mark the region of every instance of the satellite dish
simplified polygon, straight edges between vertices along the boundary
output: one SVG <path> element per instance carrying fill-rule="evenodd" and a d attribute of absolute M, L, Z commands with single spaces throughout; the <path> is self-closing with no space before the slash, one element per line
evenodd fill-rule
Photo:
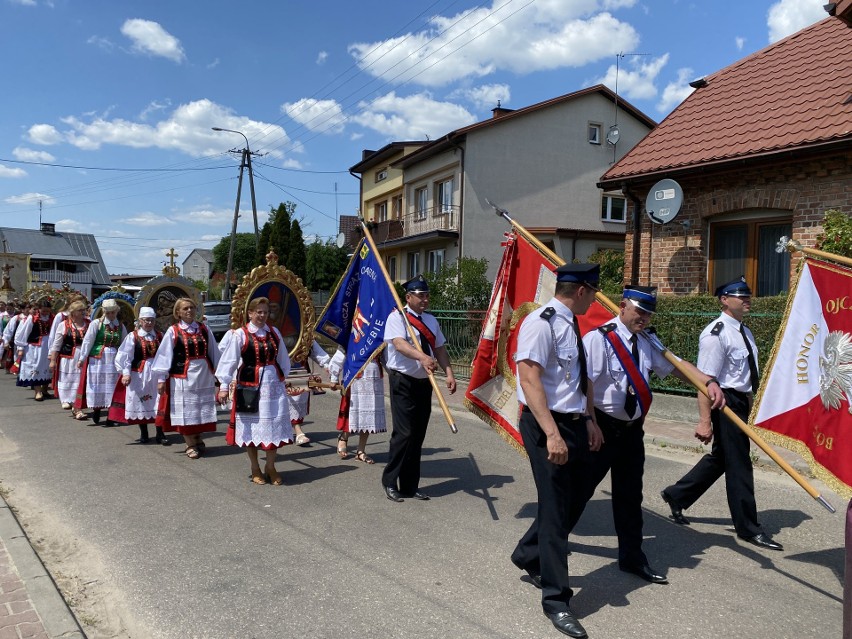
<path fill-rule="evenodd" d="M 663 179 L 656 183 L 650 190 L 646 200 L 645 208 L 649 218 L 656 224 L 665 224 L 670 222 L 678 215 L 683 203 L 683 190 L 676 181 L 669 179 Z"/>
<path fill-rule="evenodd" d="M 344 232 L 340 232 L 337 237 L 336 240 L 336 246 L 339 248 L 343 248 L 345 244 L 346 240 L 346 236 Z"/>
<path fill-rule="evenodd" d="M 613 125 L 609 130 L 606 135 L 606 140 L 610 145 L 615 146 L 620 138 L 620 132 L 617 125 Z"/>

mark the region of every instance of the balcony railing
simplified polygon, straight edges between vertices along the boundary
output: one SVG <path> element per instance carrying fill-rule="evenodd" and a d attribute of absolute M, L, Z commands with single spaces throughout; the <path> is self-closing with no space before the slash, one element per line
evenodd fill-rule
<path fill-rule="evenodd" d="M 52 284 L 56 283 L 60 284 L 64 282 L 86 284 L 92 284 L 92 274 L 88 271 L 76 272 L 72 273 L 56 269 L 50 270 L 32 270 L 32 278 L 34 282 L 48 282 Z"/>
<path fill-rule="evenodd" d="M 404 216 L 403 223 L 403 232 L 404 236 L 411 236 L 425 233 L 433 231 L 459 231 L 458 218 L 458 212 L 454 209 L 442 212 L 439 208 L 434 207 L 429 209 L 412 213 Z"/>

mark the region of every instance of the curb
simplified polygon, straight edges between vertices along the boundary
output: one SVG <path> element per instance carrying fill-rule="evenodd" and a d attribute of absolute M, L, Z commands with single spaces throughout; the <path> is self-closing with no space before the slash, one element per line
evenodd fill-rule
<path fill-rule="evenodd" d="M 22 528 L 16 516 L 3 497 L 0 495 L 0 536 L 13 563 L 48 636 L 53 639 L 86 639 L 86 636 L 59 590 L 55 582 L 36 553 L 28 537 Z"/>

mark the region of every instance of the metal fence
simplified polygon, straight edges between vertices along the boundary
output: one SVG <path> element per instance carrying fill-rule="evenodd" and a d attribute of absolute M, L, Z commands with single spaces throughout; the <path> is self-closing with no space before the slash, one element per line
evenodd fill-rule
<path fill-rule="evenodd" d="M 486 310 L 429 310 L 437 319 L 447 341 L 447 348 L 453 367 L 454 376 L 463 379 L 469 379 L 471 372 L 471 365 L 476 352 L 482 327 L 486 314 Z"/>

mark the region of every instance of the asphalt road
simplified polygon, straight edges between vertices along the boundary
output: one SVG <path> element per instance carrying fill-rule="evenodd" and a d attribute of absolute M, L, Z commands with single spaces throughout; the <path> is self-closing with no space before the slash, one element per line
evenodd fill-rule
<path fill-rule="evenodd" d="M 105 428 L 75 422 L 52 401 L 37 404 L 7 376 L 0 377 L 0 479 L 23 522 L 39 522 L 42 554 L 61 559 L 64 547 L 82 548 L 88 563 L 76 567 L 107 595 L 131 637 L 230 639 L 303 637 L 506 638 L 560 636 L 541 613 L 539 594 L 511 564 L 508 556 L 533 514 L 534 489 L 527 461 L 472 415 L 455 408 L 459 434 L 451 434 L 435 408 L 424 448 L 422 488 L 434 498 L 429 502 L 392 503 L 384 497 L 379 480 L 389 435 L 373 436 L 367 449 L 378 463 L 339 462 L 334 452 L 337 403 L 334 395 L 314 397 L 306 431 L 315 439 L 311 448 L 286 448 L 277 463 L 287 485 L 280 487 L 250 485 L 246 455 L 226 446 L 222 432 L 208 437 L 208 457 L 193 462 L 181 454 L 183 446 L 133 446 L 137 427 Z M 572 604 L 592 638 L 765 638 L 840 637 L 842 624 L 843 535 L 845 503 L 820 486 L 840 512 L 831 516 L 788 478 L 765 470 L 755 473 L 760 520 L 786 549 L 780 553 L 759 550 L 735 539 L 720 482 L 688 514 L 695 523 L 686 529 L 672 524 L 658 495 L 662 487 L 680 477 L 697 458 L 692 453 L 649 448 L 645 481 L 645 548 L 653 566 L 668 573 L 670 585 L 651 585 L 618 570 L 606 480 L 572 536 L 569 563 L 576 595 Z"/>

